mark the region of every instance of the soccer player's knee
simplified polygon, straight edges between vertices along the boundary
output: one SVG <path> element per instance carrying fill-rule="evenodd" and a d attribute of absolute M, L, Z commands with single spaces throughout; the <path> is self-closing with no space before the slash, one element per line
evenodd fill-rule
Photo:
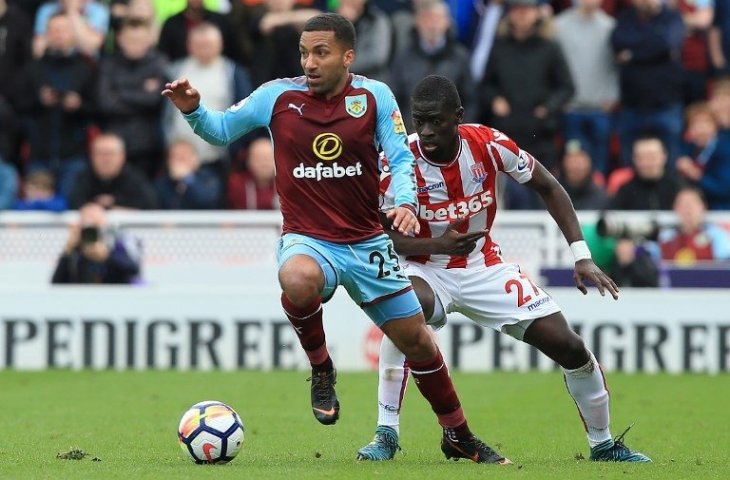
<path fill-rule="evenodd" d="M 310 283 L 299 281 L 294 281 L 282 286 L 285 294 L 292 303 L 298 307 L 304 307 L 312 303 L 319 294 L 318 289 L 313 287 Z"/>
<path fill-rule="evenodd" d="M 436 355 L 436 349 L 433 340 L 426 327 L 417 330 L 419 331 L 402 339 L 401 344 L 401 350 L 409 360 L 422 361 Z"/>
<path fill-rule="evenodd" d="M 571 364 L 579 363 L 582 365 L 588 362 L 590 356 L 582 338 L 576 334 L 572 334 L 568 339 L 565 346 L 564 353 L 565 356 Z"/>
<path fill-rule="evenodd" d="M 320 293 L 322 281 L 321 278 L 321 272 L 310 268 L 287 268 L 286 264 L 280 273 L 279 278 L 282 289 L 291 302 L 298 306 L 305 306 L 311 303 Z"/>

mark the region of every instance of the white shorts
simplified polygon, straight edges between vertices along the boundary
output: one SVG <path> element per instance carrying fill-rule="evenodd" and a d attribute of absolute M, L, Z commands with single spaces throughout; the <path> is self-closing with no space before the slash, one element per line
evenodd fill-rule
<path fill-rule="evenodd" d="M 560 311 L 559 306 L 544 290 L 536 285 L 526 275 L 521 274 L 518 264 L 503 263 L 491 266 L 449 269 L 402 261 L 405 275 L 422 278 L 433 290 L 437 301 L 441 303 L 446 313 L 458 312 L 479 324 L 510 335 L 521 341 L 525 331 L 534 320 Z M 428 318 L 428 323 L 435 328 L 439 328 L 445 324 L 447 318 Z"/>

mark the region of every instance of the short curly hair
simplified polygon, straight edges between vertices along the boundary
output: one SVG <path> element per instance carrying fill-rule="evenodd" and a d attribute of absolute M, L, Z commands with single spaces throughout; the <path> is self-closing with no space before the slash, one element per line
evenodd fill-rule
<path fill-rule="evenodd" d="M 429 75 L 420 81 L 414 89 L 411 95 L 411 103 L 422 102 L 434 102 L 443 101 L 443 106 L 448 108 L 459 109 L 462 105 L 461 100 L 457 89 L 454 83 L 449 79 L 445 77 L 436 75 Z"/>
<path fill-rule="evenodd" d="M 356 44 L 356 36 L 355 29 L 352 23 L 344 17 L 336 13 L 323 13 L 310 18 L 303 27 L 303 31 L 307 32 L 330 31 L 334 32 L 335 38 L 340 42 L 348 49 L 354 49 Z"/>

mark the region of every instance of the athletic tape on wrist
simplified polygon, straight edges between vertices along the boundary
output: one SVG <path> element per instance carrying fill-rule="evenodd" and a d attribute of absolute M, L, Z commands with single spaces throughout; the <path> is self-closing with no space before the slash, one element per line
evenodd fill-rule
<path fill-rule="evenodd" d="M 585 259 L 592 259 L 591 254 L 586 242 L 584 240 L 580 240 L 571 243 L 570 248 L 573 254 L 575 262 Z"/>

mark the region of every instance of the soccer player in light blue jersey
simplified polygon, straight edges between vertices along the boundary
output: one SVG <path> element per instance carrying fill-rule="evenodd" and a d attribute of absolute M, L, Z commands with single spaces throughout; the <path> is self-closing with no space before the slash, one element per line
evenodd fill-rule
<path fill-rule="evenodd" d="M 180 110 L 198 135 L 216 145 L 226 145 L 256 127 L 268 127 L 275 148 L 276 180 L 284 222 L 283 235 L 278 245 L 279 281 L 282 288 L 282 307 L 297 333 L 312 366 L 311 404 L 316 419 L 325 425 L 337 422 L 340 406 L 335 393 L 336 371 L 327 349 L 322 324 L 322 304 L 330 299 L 338 285 L 343 285 L 351 297 L 407 357 L 421 394 L 429 401 L 443 429 L 441 450 L 449 457 L 463 457 L 478 463 L 511 463 L 471 433 L 442 357 L 426 326 L 420 306 L 411 285 L 401 269 L 392 244 L 378 219 L 379 149 L 383 150 L 390 160 L 395 202 L 388 214 L 394 229 L 405 235 L 418 234 L 417 207 L 413 156 L 408 148 L 404 124 L 392 93 L 386 85 L 348 72 L 354 58 L 355 33 L 353 25 L 343 17 L 332 13 L 315 16 L 305 24 L 299 45 L 304 76 L 269 82 L 224 112 L 209 111 L 201 102 L 199 92 L 184 78 L 169 83 L 163 92 Z"/>

